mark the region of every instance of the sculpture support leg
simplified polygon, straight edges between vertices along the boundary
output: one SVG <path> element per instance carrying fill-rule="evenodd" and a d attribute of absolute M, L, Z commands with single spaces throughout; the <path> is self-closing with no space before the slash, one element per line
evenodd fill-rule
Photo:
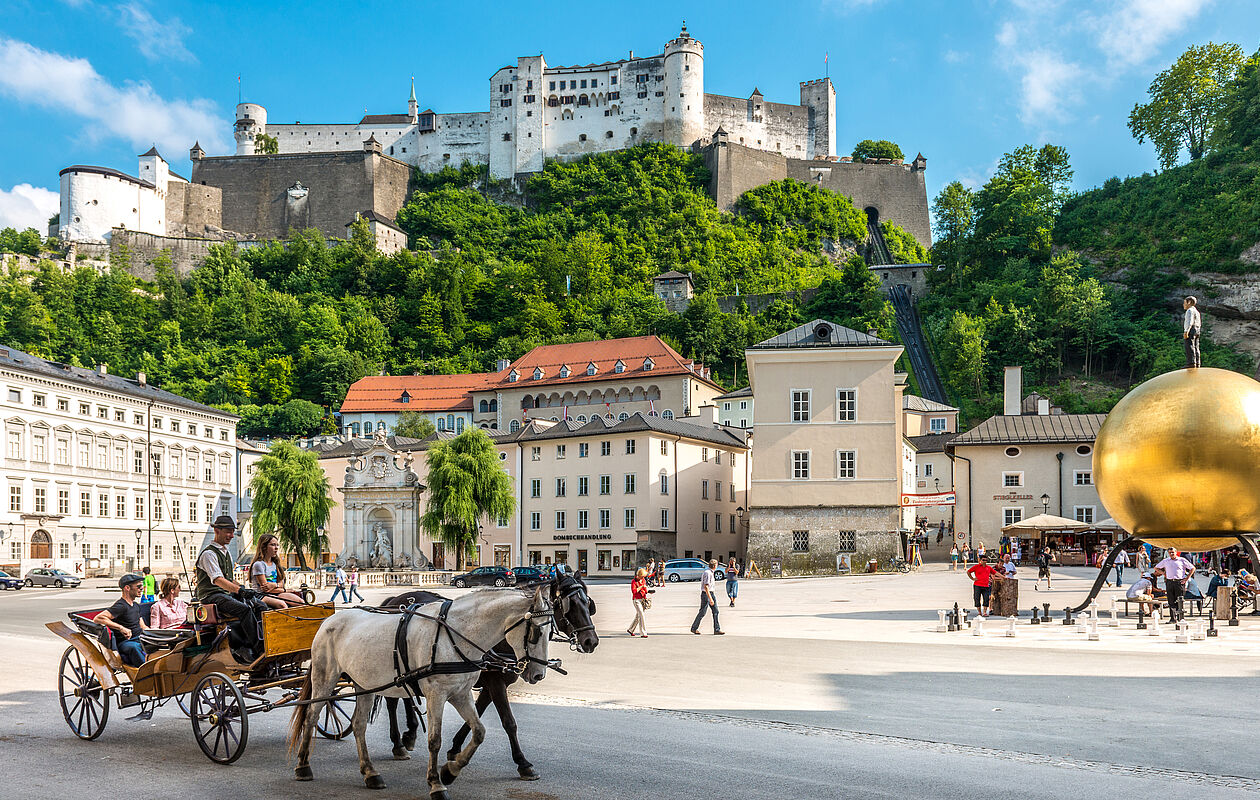
<path fill-rule="evenodd" d="M 1071 609 L 1071 613 L 1079 613 L 1088 607 L 1091 602 L 1096 598 L 1109 576 L 1118 553 L 1135 537 L 1127 536 L 1113 547 L 1100 569 L 1099 573 L 1088 595 L 1082 603 Z"/>
<path fill-rule="evenodd" d="M 1236 537 L 1239 541 L 1250 558 L 1254 569 L 1260 570 L 1260 552 L 1258 552 L 1255 542 L 1247 535 L 1240 534 Z"/>

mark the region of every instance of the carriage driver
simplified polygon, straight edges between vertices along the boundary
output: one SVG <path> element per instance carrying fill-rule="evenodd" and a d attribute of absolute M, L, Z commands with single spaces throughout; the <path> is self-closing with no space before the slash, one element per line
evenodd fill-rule
<path fill-rule="evenodd" d="M 261 640 L 258 619 L 249 601 L 257 595 L 253 590 L 237 583 L 227 576 L 233 575 L 233 561 L 227 547 L 237 534 L 235 521 L 229 516 L 221 515 L 213 521 L 214 540 L 201 551 L 196 563 L 196 596 L 202 603 L 214 605 L 222 614 L 236 618 L 238 631 L 244 642 L 231 650 L 235 659 L 244 664 L 250 664 L 261 655 Z"/>

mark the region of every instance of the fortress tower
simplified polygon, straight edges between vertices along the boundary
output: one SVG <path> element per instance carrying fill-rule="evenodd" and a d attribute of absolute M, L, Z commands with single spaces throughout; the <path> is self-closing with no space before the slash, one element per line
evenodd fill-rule
<path fill-rule="evenodd" d="M 836 156 L 836 94 L 834 86 L 828 78 L 800 83 L 800 105 L 810 108 L 810 122 L 808 143 L 812 146 L 812 151 L 807 151 L 805 158 Z"/>
<path fill-rule="evenodd" d="M 262 105 L 251 103 L 239 103 L 236 108 L 236 120 L 234 126 L 234 135 L 237 145 L 236 155 L 255 155 L 255 138 L 257 134 L 266 133 L 267 111 Z"/>
<path fill-rule="evenodd" d="M 705 135 L 705 113 L 703 44 L 688 33 L 684 22 L 680 35 L 666 44 L 663 52 L 664 70 L 664 99 L 663 110 L 664 120 L 663 137 L 664 141 L 686 148 Z"/>

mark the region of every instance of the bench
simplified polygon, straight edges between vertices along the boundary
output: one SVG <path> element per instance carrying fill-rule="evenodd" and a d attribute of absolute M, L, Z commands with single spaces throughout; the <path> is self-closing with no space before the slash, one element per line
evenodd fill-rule
<path fill-rule="evenodd" d="M 1182 606 L 1187 615 L 1197 614 L 1201 617 L 1204 613 L 1204 606 L 1210 599 L 1205 597 L 1203 598 L 1184 598 Z M 1126 598 L 1119 598 L 1119 602 L 1124 603 L 1124 617 L 1130 616 L 1130 605 L 1136 605 L 1143 602 L 1136 599 L 1124 597 Z M 1157 610 L 1168 608 L 1166 601 L 1163 597 L 1157 597 L 1155 601 L 1157 605 Z"/>

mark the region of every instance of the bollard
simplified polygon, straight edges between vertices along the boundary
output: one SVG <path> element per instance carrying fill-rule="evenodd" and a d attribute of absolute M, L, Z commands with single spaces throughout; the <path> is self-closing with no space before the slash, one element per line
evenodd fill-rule
<path fill-rule="evenodd" d="M 947 621 L 947 611 L 943 610 L 938 610 L 938 621 L 937 632 L 948 632 L 950 627 Z"/>
<path fill-rule="evenodd" d="M 1110 616 L 1110 620 L 1108 624 L 1109 627 L 1119 627 L 1118 612 L 1118 603 L 1117 598 L 1113 595 L 1111 599 Z"/>
<path fill-rule="evenodd" d="M 1012 616 L 1008 618 L 1008 626 L 1005 633 L 1006 637 L 1011 638 L 1016 637 L 1016 616 Z"/>
<path fill-rule="evenodd" d="M 1062 622 L 1063 625 L 1068 626 L 1074 625 L 1075 623 L 1072 616 L 1072 610 L 1070 606 L 1064 608 L 1064 612 L 1065 616 Z"/>
<path fill-rule="evenodd" d="M 1215 623 L 1215 614 L 1209 616 L 1208 623 L 1208 629 L 1205 634 L 1209 638 L 1216 638 L 1219 636 L 1219 632 L 1216 628 Z"/>
<path fill-rule="evenodd" d="M 984 617 L 977 615 L 972 623 L 972 632 L 973 636 L 982 637 L 984 636 Z"/>
<path fill-rule="evenodd" d="M 1087 624 L 1088 632 L 1087 641 L 1099 641 L 1100 639 L 1098 620 L 1097 616 L 1091 615 Z"/>
<path fill-rule="evenodd" d="M 1088 628 L 1091 622 L 1095 621 L 1093 615 L 1087 611 L 1078 617 L 1075 623 L 1077 633 L 1084 634 L 1088 632 Z"/>
<path fill-rule="evenodd" d="M 1189 624 L 1185 622 L 1176 622 L 1175 627 L 1176 632 L 1173 640 L 1177 643 L 1181 643 L 1186 644 L 1190 643 L 1190 639 Z"/>
<path fill-rule="evenodd" d="M 1041 623 L 1039 616 L 1039 609 L 1035 604 L 1032 608 L 1031 617 L 1031 624 L 1037 625 Z"/>
<path fill-rule="evenodd" d="M 1160 617 L 1157 613 L 1151 616 L 1151 623 L 1148 630 L 1148 635 L 1153 636 L 1158 636 L 1161 634 L 1160 627 Z"/>
<path fill-rule="evenodd" d="M 1099 611 L 1098 606 L 1096 600 L 1091 602 L 1088 609 L 1090 618 L 1095 618 L 1095 619 L 1099 617 Z"/>
<path fill-rule="evenodd" d="M 1201 620 L 1197 620 L 1194 624 L 1191 634 L 1192 640 L 1201 641 L 1205 641 L 1206 637 L 1205 623 Z"/>
<path fill-rule="evenodd" d="M 1231 605 L 1230 618 L 1227 625 L 1231 627 L 1239 625 L 1238 614 L 1238 594 L 1232 594 L 1231 601 Z"/>
<path fill-rule="evenodd" d="M 961 609 L 960 614 L 961 614 L 960 619 L 959 626 L 960 630 L 968 625 L 968 609 Z"/>
<path fill-rule="evenodd" d="M 1047 602 L 1042 604 L 1044 612 L 1043 613 L 1043 622 L 1048 623 L 1051 619 L 1050 604 Z"/>
<path fill-rule="evenodd" d="M 1139 604 L 1138 620 L 1136 627 L 1137 630 L 1144 630 L 1148 627 L 1145 621 L 1145 605 Z"/>

